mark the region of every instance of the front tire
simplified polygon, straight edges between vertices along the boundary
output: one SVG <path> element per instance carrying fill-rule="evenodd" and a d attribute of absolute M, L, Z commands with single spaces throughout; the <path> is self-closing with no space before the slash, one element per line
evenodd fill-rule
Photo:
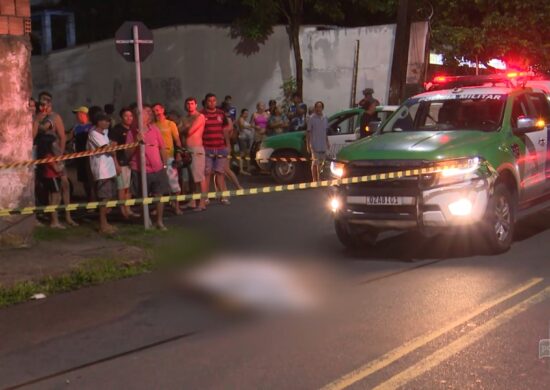
<path fill-rule="evenodd" d="M 307 162 L 293 162 L 275 161 L 272 166 L 271 173 L 274 180 L 279 184 L 288 184 L 303 180 L 307 177 L 307 172 L 308 166 Z M 281 152 L 273 155 L 276 158 L 300 158 L 299 154 L 290 152 L 286 153 Z"/>
<path fill-rule="evenodd" d="M 515 218 L 516 204 L 515 199 L 508 188 L 504 184 L 500 183 L 495 186 L 495 190 L 489 201 L 484 221 L 484 234 L 491 253 L 497 254 L 505 252 L 510 248 L 513 241 L 515 222 Z"/>

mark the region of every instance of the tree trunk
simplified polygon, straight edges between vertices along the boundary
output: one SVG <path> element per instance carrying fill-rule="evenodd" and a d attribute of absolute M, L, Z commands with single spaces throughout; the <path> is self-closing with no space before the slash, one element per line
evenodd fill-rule
<path fill-rule="evenodd" d="M 296 69 L 296 91 L 303 99 L 303 63 L 301 53 L 301 49 L 299 37 L 300 37 L 300 24 L 295 25 L 291 25 L 290 28 L 292 48 L 293 50 Z"/>
<path fill-rule="evenodd" d="M 12 30 L 18 33 L 0 32 L 0 50 L 0 163 L 5 163 L 32 159 L 32 114 L 28 107 L 31 90 L 30 56 L 31 48 L 28 35 L 24 35 L 22 30 L 15 30 L 18 26 L 14 25 Z M 30 206 L 34 206 L 34 167 L 25 167 L 6 170 L 0 169 L 0 209 Z M 7 247 L 20 247 L 27 246 L 31 241 L 35 220 L 34 215 L 28 216 L 16 216 L 0 217 L 0 246 Z M 13 18 L 10 22 L 18 20 Z"/>

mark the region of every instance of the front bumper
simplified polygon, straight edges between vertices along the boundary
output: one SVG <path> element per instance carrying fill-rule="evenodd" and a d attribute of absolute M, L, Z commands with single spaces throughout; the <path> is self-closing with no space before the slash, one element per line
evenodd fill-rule
<path fill-rule="evenodd" d="M 275 149 L 271 148 L 261 148 L 263 149 L 258 150 L 256 154 L 256 162 L 262 171 L 270 171 L 271 169 L 271 163 L 270 159 Z"/>
<path fill-rule="evenodd" d="M 385 188 L 361 188 L 359 195 L 357 188 L 353 189 L 348 186 L 335 187 L 333 196 L 339 198 L 341 209 L 335 212 L 335 218 L 342 219 L 352 225 L 365 225 L 382 230 L 405 230 L 421 228 L 438 228 L 468 226 L 479 222 L 483 217 L 487 208 L 491 189 L 492 181 L 488 179 L 477 179 L 471 181 L 433 188 L 421 189 L 412 187 L 408 188 L 392 188 L 390 184 Z M 408 200 L 406 204 L 397 206 L 372 206 L 367 204 L 368 196 L 398 196 Z M 459 201 L 466 202 L 472 207 L 463 215 L 458 215 L 451 213 L 451 205 Z"/>

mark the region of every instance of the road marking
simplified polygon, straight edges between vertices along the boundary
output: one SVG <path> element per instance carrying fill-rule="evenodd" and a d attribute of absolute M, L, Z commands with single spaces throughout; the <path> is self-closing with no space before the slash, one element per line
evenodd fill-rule
<path fill-rule="evenodd" d="M 510 308 L 477 328 L 437 351 L 412 366 L 389 379 L 375 388 L 377 390 L 394 389 L 405 385 L 414 379 L 425 373 L 466 348 L 482 338 L 489 333 L 531 307 L 550 297 L 550 287 L 546 287 L 545 289 Z"/>
<path fill-rule="evenodd" d="M 543 278 L 534 278 L 516 288 L 504 295 L 481 305 L 477 309 L 433 332 L 418 337 L 390 351 L 379 358 L 372 361 L 347 374 L 333 382 L 323 387 L 322 390 L 332 390 L 343 389 L 367 377 L 377 371 L 389 365 L 413 351 L 425 345 L 460 325 L 469 321 L 473 318 L 499 304 L 521 293 L 543 281 Z"/>

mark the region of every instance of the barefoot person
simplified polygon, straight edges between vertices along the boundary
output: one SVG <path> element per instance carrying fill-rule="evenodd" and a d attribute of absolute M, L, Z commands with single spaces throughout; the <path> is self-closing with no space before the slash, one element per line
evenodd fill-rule
<path fill-rule="evenodd" d="M 63 168 L 59 163 L 54 162 L 50 163 L 38 165 L 37 170 L 37 176 L 48 195 L 48 205 L 53 206 L 59 206 L 61 199 L 61 176 Z M 48 134 L 38 134 L 35 141 L 36 147 L 37 158 L 44 158 L 55 157 L 54 148 L 53 144 L 57 141 L 54 135 Z M 57 210 L 49 214 L 51 219 L 50 227 L 56 229 L 66 229 L 59 221 Z"/>
<path fill-rule="evenodd" d="M 52 134 L 56 139 L 53 145 L 54 155 L 57 156 L 63 155 L 65 151 L 66 139 L 65 128 L 61 116 L 53 111 L 53 107 L 52 103 L 53 99 L 52 95 L 48 92 L 43 91 L 39 95 L 39 111 L 34 119 L 32 132 L 34 140 L 38 134 Z M 65 205 L 70 204 L 70 185 L 66 170 L 63 164 L 58 165 L 62 169 L 60 178 L 62 199 Z M 71 217 L 70 211 L 65 210 L 65 219 L 67 224 L 71 226 L 79 226 Z"/>
<path fill-rule="evenodd" d="M 203 136 L 205 125 L 205 116 L 201 113 L 197 111 L 197 100 L 193 97 L 188 97 L 185 102 L 185 107 L 188 114 L 185 120 L 189 127 L 186 136 L 186 146 L 192 152 L 191 172 L 195 186 L 195 192 L 199 188 L 202 193 L 208 193 L 208 183 L 205 176 L 205 150 L 203 144 Z M 197 208 L 194 201 L 190 204 L 196 211 L 202 211 L 206 209 L 205 199 L 201 198 Z"/>

